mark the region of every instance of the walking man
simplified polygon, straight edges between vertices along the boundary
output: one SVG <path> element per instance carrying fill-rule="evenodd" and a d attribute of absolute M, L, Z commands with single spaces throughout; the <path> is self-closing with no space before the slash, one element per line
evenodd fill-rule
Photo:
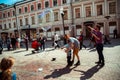
<path fill-rule="evenodd" d="M 54 40 L 54 45 L 56 50 L 57 46 L 59 48 L 60 47 L 58 43 L 59 39 L 59 37 L 57 33 L 55 33 Z"/>
<path fill-rule="evenodd" d="M 26 51 L 28 51 L 28 38 L 27 34 L 24 38 L 25 43 Z"/>

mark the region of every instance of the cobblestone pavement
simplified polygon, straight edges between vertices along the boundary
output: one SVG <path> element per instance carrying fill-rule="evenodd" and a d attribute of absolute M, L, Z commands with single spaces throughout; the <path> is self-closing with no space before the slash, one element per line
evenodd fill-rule
<path fill-rule="evenodd" d="M 55 50 L 52 48 L 46 48 L 46 50 L 45 51 L 41 51 L 38 53 L 32 54 L 31 51 L 32 49 L 30 48 L 27 52 L 24 48 L 18 49 L 14 51 L 6 51 L 6 49 L 5 48 L 2 55 L 0 55 L 0 61 L 3 57 L 10 56 L 11 56 L 15 58 L 16 60 L 15 64 L 12 69 L 12 70 L 16 72 L 18 77 L 18 80 L 120 80 L 120 39 L 112 39 L 111 42 L 113 44 L 104 45 L 104 51 L 103 51 L 105 58 L 105 66 L 101 68 L 94 63 L 98 60 L 98 56 L 96 52 L 95 48 L 89 48 L 80 50 L 79 54 L 81 62 L 81 65 L 76 67 L 74 65 L 70 67 L 66 67 L 66 53 L 64 53 L 61 49 L 57 49 Z M 85 41 L 85 45 L 88 45 L 89 41 Z M 57 59 L 55 61 L 51 61 L 53 57 Z M 76 63 L 76 59 L 75 57 L 75 61 Z M 48 43 L 47 46 L 49 45 Z"/>

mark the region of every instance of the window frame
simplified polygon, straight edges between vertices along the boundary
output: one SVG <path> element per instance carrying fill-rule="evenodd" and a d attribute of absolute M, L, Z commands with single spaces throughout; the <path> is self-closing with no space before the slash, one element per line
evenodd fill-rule
<path fill-rule="evenodd" d="M 50 6 L 50 4 L 48 0 L 45 0 L 44 3 L 44 8 L 49 8 Z M 48 2 L 48 6 L 46 6 L 46 2 Z"/>
<path fill-rule="evenodd" d="M 115 1 L 111 1 L 108 3 L 108 8 L 109 10 L 108 11 L 109 14 L 116 14 L 117 11 L 116 11 L 116 8 L 117 6 Z M 115 9 L 113 9 L 113 6 L 110 6 L 110 3 L 115 3 Z M 110 13 L 110 11 L 115 10 L 114 12 Z M 110 10 L 112 8 L 112 10 Z"/>

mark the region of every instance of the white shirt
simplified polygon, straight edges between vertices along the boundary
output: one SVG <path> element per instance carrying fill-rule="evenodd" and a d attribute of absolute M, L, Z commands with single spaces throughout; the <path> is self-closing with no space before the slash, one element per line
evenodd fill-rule
<path fill-rule="evenodd" d="M 59 36 L 56 34 L 54 37 L 54 41 L 58 41 L 59 40 Z"/>

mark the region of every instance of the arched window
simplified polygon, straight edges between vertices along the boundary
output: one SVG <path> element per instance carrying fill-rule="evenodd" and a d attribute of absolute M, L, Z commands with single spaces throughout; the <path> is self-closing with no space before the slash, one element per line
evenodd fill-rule
<path fill-rule="evenodd" d="M 2 25 L 0 25 L 0 29 L 2 29 Z"/>
<path fill-rule="evenodd" d="M 25 8 L 25 12 L 29 11 L 28 10 L 26 6 Z"/>
<path fill-rule="evenodd" d="M 9 28 L 11 28 L 11 23 L 9 23 Z"/>
<path fill-rule="evenodd" d="M 8 12 L 8 17 L 10 17 L 10 12 Z"/>
<path fill-rule="evenodd" d="M 19 8 L 19 14 L 21 14 L 21 8 Z"/>
<path fill-rule="evenodd" d="M 41 9 L 41 3 L 38 3 L 37 8 L 38 6 L 38 10 Z"/>
<path fill-rule="evenodd" d="M 34 11 L 34 5 L 31 5 L 31 11 Z"/>
<path fill-rule="evenodd" d="M 15 11 L 13 11 L 13 16 L 15 16 Z"/>
<path fill-rule="evenodd" d="M 45 8 L 48 8 L 49 6 L 49 1 L 46 1 L 45 4 Z"/>
<path fill-rule="evenodd" d="M 14 24 L 14 28 L 16 28 L 16 23 L 14 21 L 13 26 Z"/>

